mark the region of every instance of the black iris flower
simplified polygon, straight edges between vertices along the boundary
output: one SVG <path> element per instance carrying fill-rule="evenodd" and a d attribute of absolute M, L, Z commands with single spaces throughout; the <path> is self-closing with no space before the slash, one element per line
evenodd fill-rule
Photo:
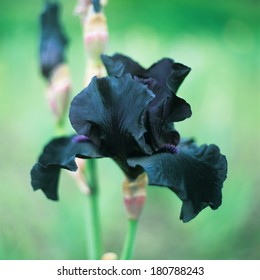
<path fill-rule="evenodd" d="M 49 79 L 51 73 L 55 67 L 64 62 L 65 58 L 64 59 L 64 54 L 65 48 L 68 42 L 68 41 L 60 24 L 59 19 L 59 7 L 58 3 L 52 3 L 47 1 L 45 8 L 41 15 L 40 20 L 41 33 L 40 44 L 40 55 L 41 71 L 45 78 Z"/>
<path fill-rule="evenodd" d="M 168 188 L 176 194 L 183 202 L 180 217 L 185 223 L 191 220 L 203 209 L 208 206 L 216 210 L 221 204 L 222 196 L 221 191 L 227 172 L 227 160 L 216 145 L 203 145 L 198 147 L 193 140 L 182 140 L 174 127 L 173 122 L 181 121 L 191 116 L 191 110 L 188 103 L 176 95 L 178 89 L 183 81 L 190 71 L 189 67 L 169 59 L 163 59 L 146 69 L 126 56 L 117 54 L 111 57 L 107 56 L 102 57 L 109 76 L 102 78 L 93 78 L 89 85 L 78 94 L 72 101 L 69 115 L 71 123 L 77 134 L 69 137 L 63 137 L 55 139 L 45 146 L 43 153 L 31 171 L 32 185 L 34 189 L 41 189 L 47 197 L 54 200 L 58 200 L 58 182 L 61 168 L 73 171 L 77 169 L 74 157 L 85 158 L 95 158 L 110 157 L 117 163 L 129 180 L 133 180 L 143 172 L 147 172 L 149 184 Z"/>

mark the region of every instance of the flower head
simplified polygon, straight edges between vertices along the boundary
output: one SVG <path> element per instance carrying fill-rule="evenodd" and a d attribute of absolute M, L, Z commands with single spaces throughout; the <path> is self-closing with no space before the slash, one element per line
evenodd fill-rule
<path fill-rule="evenodd" d="M 149 184 L 168 188 L 174 192 L 183 202 L 180 218 L 185 222 L 191 220 L 203 209 L 208 206 L 215 210 L 221 203 L 221 189 L 227 173 L 227 164 L 225 156 L 221 155 L 219 149 L 216 145 L 203 145 L 199 147 L 191 140 L 181 141 L 178 133 L 174 128 L 171 122 L 183 120 L 191 115 L 190 106 L 182 99 L 176 96 L 176 91 L 190 70 L 188 67 L 168 59 L 164 59 L 145 70 L 135 62 L 125 57 L 119 60 L 103 56 L 109 74 L 116 75 L 103 78 L 94 77 L 88 87 L 76 96 L 72 102 L 70 110 L 70 121 L 77 133 L 84 136 L 59 138 L 52 141 L 46 146 L 38 162 L 32 169 L 32 186 L 36 189 L 41 189 L 50 199 L 57 199 L 57 187 L 60 168 L 76 171 L 75 157 L 88 158 L 110 157 L 120 166 L 130 182 L 146 171 Z"/>

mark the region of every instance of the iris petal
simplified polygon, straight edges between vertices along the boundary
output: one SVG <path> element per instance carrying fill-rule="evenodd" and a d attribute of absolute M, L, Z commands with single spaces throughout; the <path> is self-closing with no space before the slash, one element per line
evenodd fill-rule
<path fill-rule="evenodd" d="M 155 94 L 155 98 L 150 103 L 147 112 L 147 125 L 149 128 L 147 134 L 154 149 L 156 150 L 164 144 L 168 143 L 169 139 L 173 138 L 172 144 L 178 143 L 178 134 L 173 128 L 169 129 L 171 123 L 181 121 L 191 116 L 192 112 L 189 104 L 183 99 L 175 95 L 180 85 L 189 72 L 191 68 L 179 63 L 175 63 L 172 59 L 166 58 L 159 61 L 146 70 L 136 62 L 126 56 L 120 54 L 116 54 L 110 57 L 102 54 L 102 59 L 109 75 L 113 75 L 120 76 L 124 73 L 130 73 L 135 80 L 147 85 L 150 90 Z"/>
<path fill-rule="evenodd" d="M 134 79 L 148 86 L 149 89 L 154 93 L 155 93 L 155 97 L 150 103 L 148 110 L 152 116 L 159 118 L 161 121 L 161 125 L 168 122 L 174 122 L 181 121 L 191 116 L 191 110 L 190 106 L 184 99 L 180 98 L 171 92 L 164 90 L 157 81 L 153 78 L 149 78 L 145 79 L 134 76 Z"/>
<path fill-rule="evenodd" d="M 169 58 L 164 58 L 153 64 L 148 69 L 144 69 L 140 64 L 133 60 L 131 58 L 121 54 L 115 54 L 112 56 L 102 55 L 102 60 L 106 68 L 108 75 L 113 76 L 122 76 L 123 74 L 130 73 L 133 77 L 135 76 L 147 79 L 151 78 L 155 79 L 163 90 L 169 93 L 171 89 L 171 91 L 175 94 L 183 81 L 190 72 L 191 68 L 183 64 L 174 62 L 174 60 Z"/>
<path fill-rule="evenodd" d="M 73 171 L 77 171 L 77 166 L 75 162 L 75 157 L 84 158 L 99 158 L 104 157 L 95 146 L 91 142 L 87 140 L 82 140 L 78 141 L 78 136 L 72 136 L 70 137 L 66 137 L 56 138 L 46 145 L 37 163 L 33 167 L 31 171 L 31 183 L 34 190 L 41 189 L 49 199 L 56 200 L 58 199 L 58 184 L 61 168 Z"/>
<path fill-rule="evenodd" d="M 173 63 L 172 67 L 171 72 L 167 79 L 167 85 L 174 94 L 175 94 L 182 83 L 191 70 L 191 68 L 187 66 L 180 63 Z"/>
<path fill-rule="evenodd" d="M 47 198 L 51 199 L 52 200 L 58 200 L 58 185 L 60 173 L 60 169 L 58 166 L 54 166 L 46 168 L 42 166 L 38 163 L 36 163 L 33 167 L 31 171 L 31 184 L 33 188 L 35 191 L 39 189 L 43 191 Z"/>
<path fill-rule="evenodd" d="M 147 71 L 147 73 L 146 75 L 153 78 L 157 80 L 160 85 L 163 89 L 165 91 L 169 92 L 166 82 L 167 77 L 172 73 L 175 64 L 174 60 L 168 58 L 164 58 L 155 63 L 145 71 Z"/>
<path fill-rule="evenodd" d="M 70 110 L 70 117 L 71 123 L 74 128 L 79 134 L 83 134 L 90 137 L 93 142 L 101 149 L 103 153 L 109 156 L 124 159 L 130 155 L 136 153 L 151 153 L 151 147 L 146 144 L 144 136 L 146 129 L 144 125 L 144 118 L 145 110 L 150 102 L 154 97 L 153 93 L 147 89 L 147 87 L 133 80 L 129 74 L 119 78 L 115 77 L 97 78 L 93 78 L 89 86 L 76 96 L 72 102 Z"/>
<path fill-rule="evenodd" d="M 176 193 L 179 198 L 183 201 L 180 218 L 185 222 L 187 222 L 194 218 L 198 213 L 206 207 L 209 206 L 213 209 L 217 209 L 221 204 L 222 196 L 221 190 L 227 174 L 227 162 L 225 157 L 220 153 L 219 148 L 215 145 L 203 145 L 198 147 L 193 143 L 187 144 L 178 146 L 180 151 L 174 154 L 168 153 L 158 153 L 149 157 L 133 158 L 128 160 L 129 166 L 141 166 L 148 175 L 150 185 L 166 186 Z"/>
<path fill-rule="evenodd" d="M 145 72 L 146 74 L 146 70 L 135 61 L 128 57 L 117 53 L 112 56 L 102 55 L 101 57 L 109 76 L 121 76 L 124 74 L 129 73 L 133 76 L 146 77 Z"/>
<path fill-rule="evenodd" d="M 146 70 L 136 62 L 128 57 L 120 54 L 116 54 L 110 57 L 106 55 L 102 55 L 102 59 L 106 67 L 108 74 L 120 77 L 125 73 L 130 73 L 137 80 L 142 83 L 147 84 L 149 89 L 153 91 L 156 96 L 150 105 L 151 116 L 156 116 L 153 118 L 162 120 L 165 122 L 172 122 L 181 121 L 191 116 L 191 109 L 189 104 L 185 100 L 178 97 L 176 95 L 178 89 L 185 78 L 190 72 L 191 68 L 180 63 L 176 63 L 171 59 L 165 58 L 155 63 L 149 68 Z M 151 120 L 152 123 L 155 120 Z"/>

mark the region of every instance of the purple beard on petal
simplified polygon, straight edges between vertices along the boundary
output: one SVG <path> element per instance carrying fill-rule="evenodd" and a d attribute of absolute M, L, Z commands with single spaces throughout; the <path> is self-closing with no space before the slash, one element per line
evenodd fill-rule
<path fill-rule="evenodd" d="M 90 138 L 84 135 L 77 135 L 73 137 L 72 140 L 73 143 L 77 143 L 86 142 L 90 141 Z"/>
<path fill-rule="evenodd" d="M 170 144 L 164 144 L 161 148 L 160 146 L 159 152 L 168 152 L 174 154 L 175 154 L 179 153 L 180 149 L 175 146 L 176 145 Z"/>

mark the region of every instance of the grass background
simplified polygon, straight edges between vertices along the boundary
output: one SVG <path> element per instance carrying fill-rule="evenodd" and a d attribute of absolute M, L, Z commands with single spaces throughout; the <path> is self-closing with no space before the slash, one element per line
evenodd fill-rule
<path fill-rule="evenodd" d="M 259 79 L 260 75 L 259 1 L 232 0 L 228 1 L 182 0 L 141 1 L 135 0 L 128 1 L 110 0 L 105 10 L 108 20 L 110 38 L 107 53 L 121 52 L 134 58 L 146 67 L 163 57 L 170 57 L 191 67 L 192 71 L 179 90 L 179 95 L 192 105 L 193 117 L 177 124 L 178 131 L 185 137 L 194 136 L 199 144 L 216 143 L 227 156 L 229 164 L 228 178 L 223 188 L 223 205 L 216 211 L 207 208 L 194 220 L 185 225 L 178 219 L 181 203 L 170 190 L 149 186 L 147 203 L 142 215 L 136 244 L 135 259 L 260 259 L 260 216 L 259 208 L 260 196 L 259 183 L 260 150 L 259 146 L 260 92 Z M 78 191 L 73 180 L 66 172 L 62 172 L 60 194 L 61 200 L 57 203 L 47 200 L 40 191 L 34 193 L 30 185 L 30 170 L 45 143 L 50 140 L 54 132 L 52 117 L 47 108 L 44 93 L 46 85 L 39 72 L 38 62 L 39 26 L 38 16 L 44 1 L 17 1 L 1 0 L 0 9 L 0 166 L 0 259 L 86 259 L 85 230 L 85 200 Z M 124 175 L 110 159 L 98 160 L 99 178 L 101 187 L 100 208 L 102 217 L 104 245 L 107 251 L 120 252 L 127 226 L 120 187 Z M 71 68 L 73 83 L 73 96 L 82 89 L 85 59 L 80 22 L 72 13 L 75 1 L 62 0 L 62 21 L 70 40 L 68 51 L 68 61 Z M 68 131 L 72 131 L 68 123 Z"/>

